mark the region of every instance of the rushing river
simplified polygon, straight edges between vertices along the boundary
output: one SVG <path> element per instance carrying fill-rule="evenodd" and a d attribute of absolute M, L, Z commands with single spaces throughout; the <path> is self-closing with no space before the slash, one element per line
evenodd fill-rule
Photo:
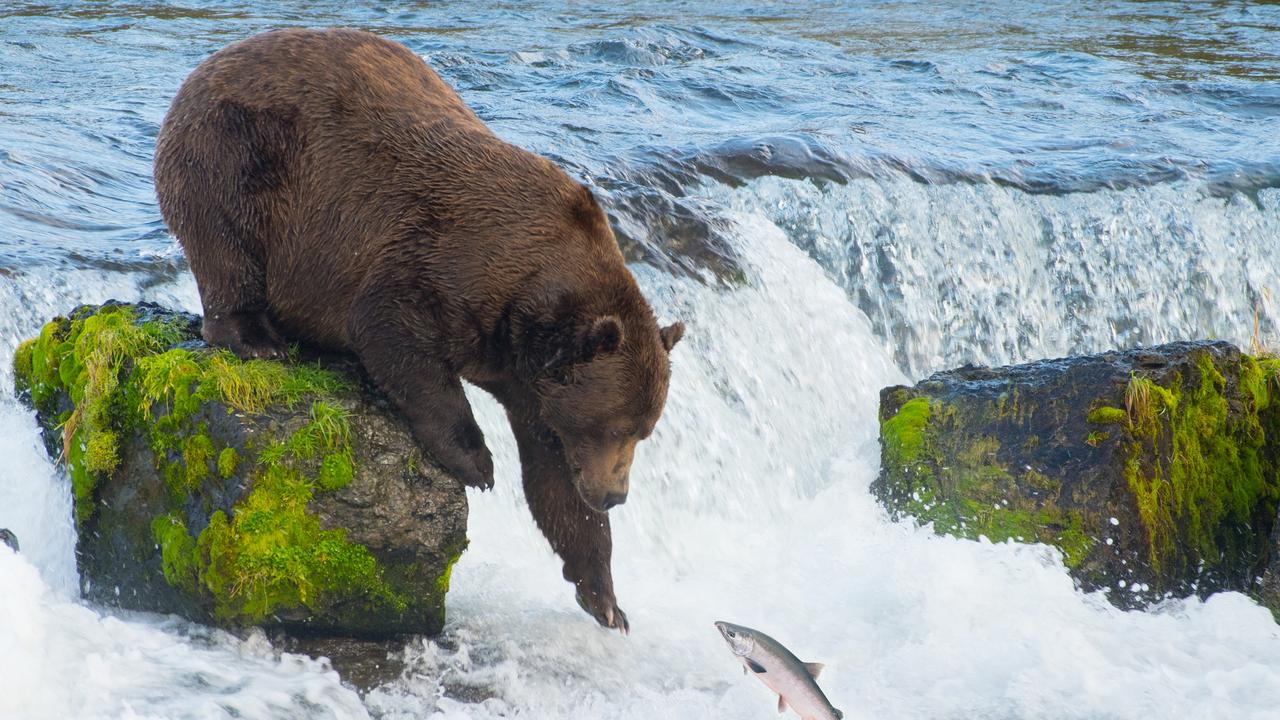
<path fill-rule="evenodd" d="M 175 8 L 137 2 L 8 4 L 0 12 L 0 523 L 18 533 L 24 553 L 0 552 L 0 718 L 776 718 L 764 686 L 742 675 L 711 623 L 721 618 L 765 629 L 805 658 L 827 663 L 823 686 L 848 718 L 1280 718 L 1280 626 L 1242 594 L 1170 602 L 1152 612 L 1123 612 L 1074 586 L 1051 548 L 959 541 L 889 520 L 867 491 L 878 470 L 877 391 L 966 361 L 993 364 L 1185 338 L 1222 338 L 1241 344 L 1280 337 L 1280 6 L 1243 2 L 961 2 L 778 3 L 746 8 L 723 2 L 522 4 L 369 3 L 234 4 L 190 0 Z M 675 354 L 670 402 L 654 437 L 638 449 L 629 504 L 614 511 L 616 589 L 634 627 L 630 638 L 601 630 L 580 610 L 523 504 L 513 441 L 495 402 L 471 393 L 497 463 L 497 490 L 471 494 L 470 548 L 455 571 L 444 638 L 407 643 L 402 676 L 360 693 L 322 661 L 283 652 L 260 633 L 241 638 L 156 615 L 118 613 L 78 601 L 68 483 L 43 453 L 34 417 L 13 399 L 10 363 L 15 345 L 48 318 L 81 302 L 147 299 L 199 311 L 194 282 L 156 207 L 149 168 L 158 125 L 183 76 L 213 50 L 257 31 L 288 25 L 352 25 L 384 33 L 420 52 L 503 137 L 554 159 L 597 190 L 659 315 L 689 325 Z"/>

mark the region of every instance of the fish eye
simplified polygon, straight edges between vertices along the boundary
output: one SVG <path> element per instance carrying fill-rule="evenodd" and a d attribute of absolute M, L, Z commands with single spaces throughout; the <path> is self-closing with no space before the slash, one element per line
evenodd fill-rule
<path fill-rule="evenodd" d="M 730 638 L 732 638 L 736 637 L 736 633 L 734 631 L 730 630 L 726 632 Z"/>

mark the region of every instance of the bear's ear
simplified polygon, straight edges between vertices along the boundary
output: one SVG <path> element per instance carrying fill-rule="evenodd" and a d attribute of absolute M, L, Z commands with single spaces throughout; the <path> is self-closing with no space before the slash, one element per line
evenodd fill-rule
<path fill-rule="evenodd" d="M 676 344 L 683 336 L 685 329 L 683 322 L 678 321 L 668 326 L 660 329 L 660 335 L 662 343 L 668 354 Z"/>
<path fill-rule="evenodd" d="M 599 355 L 616 351 L 621 344 L 623 337 L 623 331 L 619 318 L 612 315 L 608 315 L 597 318 L 582 336 L 580 351 L 583 360 L 590 360 Z"/>
<path fill-rule="evenodd" d="M 593 193 L 584 185 L 580 184 L 570 200 L 571 206 L 571 215 L 580 226 L 594 232 L 606 229 L 603 211 Z"/>

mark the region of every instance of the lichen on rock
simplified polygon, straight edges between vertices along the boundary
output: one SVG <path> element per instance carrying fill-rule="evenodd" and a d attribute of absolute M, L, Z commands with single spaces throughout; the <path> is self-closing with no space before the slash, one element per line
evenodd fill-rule
<path fill-rule="evenodd" d="M 406 427 L 340 363 L 246 361 L 199 343 L 197 319 L 146 305 L 84 307 L 49 324 L 15 353 L 15 383 L 37 410 L 51 454 L 61 456 L 72 479 L 78 534 L 78 556 L 89 596 L 130 607 L 167 611 L 225 625 L 267 624 L 354 635 L 439 631 L 442 621 L 450 568 L 465 545 L 466 498 L 458 482 L 422 459 Z"/>

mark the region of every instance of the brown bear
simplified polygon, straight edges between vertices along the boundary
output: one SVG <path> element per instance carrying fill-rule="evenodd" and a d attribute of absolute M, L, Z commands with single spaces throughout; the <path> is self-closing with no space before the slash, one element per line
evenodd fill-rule
<path fill-rule="evenodd" d="M 549 161 L 498 139 L 423 60 L 402 45 L 359 30 L 291 30 L 262 33 L 224 48 L 200 64 L 184 82 L 166 116 L 157 141 L 154 172 L 161 212 L 189 259 L 204 307 L 204 339 L 246 357 L 281 358 L 287 340 L 353 354 L 408 420 L 425 450 L 470 487 L 492 487 L 492 460 L 459 381 L 463 378 L 492 394 L 505 407 L 517 441 L 525 490 L 532 516 L 564 563 L 564 577 L 576 586 L 579 603 L 603 625 L 628 631 L 628 620 L 616 603 L 611 580 L 611 534 L 606 510 L 626 500 L 633 448 L 652 432 L 665 403 L 670 373 L 668 354 L 684 331 L 680 322 L 661 329 L 620 252 L 605 215 L 589 191 Z"/>

